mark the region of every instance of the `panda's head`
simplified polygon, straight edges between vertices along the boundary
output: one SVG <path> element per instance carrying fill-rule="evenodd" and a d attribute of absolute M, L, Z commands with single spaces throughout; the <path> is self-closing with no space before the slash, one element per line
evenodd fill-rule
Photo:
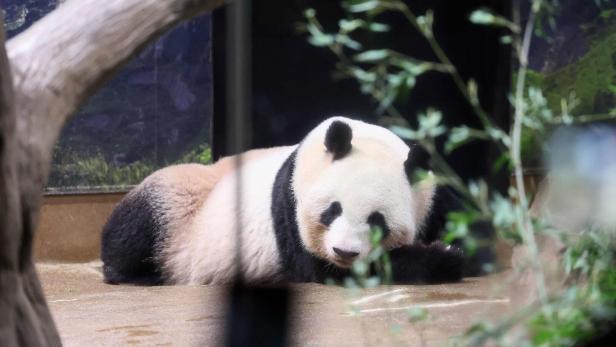
<path fill-rule="evenodd" d="M 293 188 L 297 201 L 297 218 L 300 236 L 304 246 L 309 252 L 342 268 L 349 267 L 354 260 L 364 258 L 371 251 L 370 232 L 373 226 L 379 226 L 383 232 L 383 244 L 388 250 L 412 243 L 425 216 L 430 208 L 434 187 L 430 179 L 411 186 L 411 178 L 417 169 L 428 170 L 429 155 L 419 147 L 410 148 L 397 136 L 385 128 L 342 117 L 334 117 L 325 121 L 308 134 L 299 146 L 293 178 Z"/>

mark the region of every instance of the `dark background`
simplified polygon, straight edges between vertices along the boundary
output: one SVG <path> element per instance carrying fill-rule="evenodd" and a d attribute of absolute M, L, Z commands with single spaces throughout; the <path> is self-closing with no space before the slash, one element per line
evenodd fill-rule
<path fill-rule="evenodd" d="M 252 148 L 298 143 L 308 131 L 322 120 L 335 115 L 343 115 L 375 122 L 377 105 L 367 96 L 360 93 L 357 83 L 350 79 L 332 80 L 336 59 L 327 49 L 314 47 L 307 43 L 306 34 L 297 32 L 297 23 L 304 21 L 302 12 L 309 7 L 315 8 L 319 19 L 330 32 L 336 30 L 335 24 L 344 15 L 338 1 L 271 0 L 253 2 L 252 29 Z M 494 116 L 495 121 L 505 128 L 509 122 L 509 107 L 506 98 L 510 81 L 511 62 L 509 47 L 499 43 L 500 30 L 471 24 L 468 20 L 469 13 L 480 7 L 488 7 L 500 14 L 509 16 L 509 1 L 476 0 L 472 1 L 408 1 L 415 13 L 422 16 L 429 7 L 435 11 L 435 35 L 454 64 L 465 79 L 472 78 L 478 82 L 480 99 L 485 109 Z M 465 124 L 478 127 L 477 118 L 448 75 L 430 72 L 420 77 L 407 103 L 397 105 L 413 125 L 417 113 L 431 106 L 442 110 L 447 125 Z M 225 10 L 216 10 L 214 14 L 214 89 L 215 99 L 213 148 L 215 157 L 226 154 L 224 137 L 225 129 L 224 79 L 225 73 Z M 423 36 L 413 30 L 400 14 L 387 14 L 378 20 L 391 24 L 391 32 L 363 39 L 369 48 L 390 47 L 421 59 L 436 60 Z M 459 149 L 449 158 L 453 167 L 466 178 L 485 176 L 492 180 L 491 163 L 495 160 L 492 147 L 478 142 Z"/>

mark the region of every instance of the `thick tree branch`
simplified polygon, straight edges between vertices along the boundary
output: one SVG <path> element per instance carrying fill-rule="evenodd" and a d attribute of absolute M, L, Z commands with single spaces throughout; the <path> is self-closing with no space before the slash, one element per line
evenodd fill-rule
<path fill-rule="evenodd" d="M 16 269 L 17 256 L 15 242 L 11 230 L 20 228 L 21 222 L 16 208 L 19 204 L 18 191 L 13 188 L 17 186 L 17 175 L 14 158 L 16 151 L 15 131 L 16 125 L 14 110 L 14 95 L 9 63 L 4 45 L 5 39 L 4 22 L 2 17 L 0 29 L 0 268 Z M 0 285 L 4 282 L 0 279 Z"/>
<path fill-rule="evenodd" d="M 53 146 L 65 121 L 74 113 L 83 100 L 139 49 L 178 22 L 212 9 L 222 4 L 224 0 L 70 0 L 7 43 L 5 51 L 4 24 L 0 17 L 0 313 L 0 346 L 58 346 L 60 342 L 32 261 L 32 241 L 40 207 L 42 191 L 48 173 Z"/>
<path fill-rule="evenodd" d="M 29 208 L 24 208 L 24 200 L 19 188 L 22 180 L 26 179 L 18 175 L 18 142 L 16 130 L 17 116 L 15 105 L 15 96 L 9 62 L 5 49 L 4 23 L 0 18 L 0 313 L 0 346 L 44 345 L 55 346 L 60 345 L 60 340 L 48 309 L 29 254 L 32 232 L 32 216 Z"/>
<path fill-rule="evenodd" d="M 8 42 L 7 49 L 12 68 L 16 98 L 15 103 L 18 114 L 18 137 L 28 141 L 21 146 L 28 152 L 29 160 L 35 159 L 39 163 L 38 168 L 43 175 L 41 185 L 48 174 L 48 163 L 53 145 L 66 119 L 73 114 L 82 101 L 138 50 L 166 30 L 181 21 L 205 12 L 223 4 L 223 0 L 69 0 L 25 31 Z M 35 157 L 39 152 L 44 156 L 40 159 Z"/>

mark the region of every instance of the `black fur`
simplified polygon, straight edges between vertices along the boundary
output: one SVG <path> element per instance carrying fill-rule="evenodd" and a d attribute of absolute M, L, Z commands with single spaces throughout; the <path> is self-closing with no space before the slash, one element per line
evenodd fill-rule
<path fill-rule="evenodd" d="M 478 245 L 473 254 L 467 254 L 465 260 L 463 276 L 478 276 L 487 274 L 488 272 L 485 267 L 487 265 L 495 266 L 496 258 L 495 252 L 492 246 L 494 242 L 495 231 L 491 222 L 489 221 L 482 220 L 474 222 L 470 226 L 470 234 L 476 241 Z M 465 240 L 459 239 L 452 243 L 458 247 L 465 247 Z"/>
<path fill-rule="evenodd" d="M 351 260 L 359 255 L 359 252 L 353 251 L 346 251 L 336 247 L 333 247 L 333 250 L 336 255 L 342 259 L 349 260 Z"/>
<path fill-rule="evenodd" d="M 324 226 L 328 226 L 331 225 L 336 218 L 342 214 L 342 209 L 341 205 L 338 201 L 334 201 L 336 202 L 331 203 L 329 207 L 321 214 L 320 219 L 320 223 L 324 225 Z"/>
<path fill-rule="evenodd" d="M 389 236 L 390 232 L 390 230 L 386 223 L 385 218 L 380 212 L 374 212 L 369 215 L 369 216 L 367 221 L 370 226 L 376 226 L 380 228 L 382 232 L 382 240 L 384 240 Z"/>
<path fill-rule="evenodd" d="M 333 154 L 333 159 L 336 160 L 340 159 L 347 155 L 351 151 L 352 130 L 349 125 L 343 122 L 339 121 L 333 121 L 329 127 L 326 133 L 325 140 L 325 144 L 327 151 Z"/>
<path fill-rule="evenodd" d="M 424 147 L 417 143 L 410 143 L 410 149 L 408 153 L 407 159 L 404 163 L 405 172 L 411 183 L 415 183 L 416 179 L 416 174 L 418 170 L 423 170 L 428 171 L 431 167 L 430 163 L 431 155 Z"/>
<path fill-rule="evenodd" d="M 164 238 L 164 229 L 152 204 L 154 186 L 127 196 L 115 209 L 102 231 L 101 256 L 103 263 L 104 281 L 108 283 L 129 283 L 151 285 L 164 283 L 164 278 L 154 257 L 157 247 Z M 464 262 L 462 252 L 456 247 L 447 248 L 437 241 L 444 235 L 447 212 L 462 208 L 462 203 L 449 187 L 438 187 L 433 205 L 417 238 L 415 244 L 392 250 L 390 254 L 393 268 L 393 278 L 396 282 L 409 283 L 432 283 L 456 281 L 460 279 L 463 267 L 472 270 L 464 272 L 465 275 L 475 275 L 480 269 L 479 264 L 486 263 L 482 259 L 476 262 L 477 257 L 493 256 L 493 254 L 482 249 L 475 255 Z M 300 239 L 296 216 L 296 202 L 291 183 L 297 154 L 295 150 L 287 159 L 278 171 L 273 188 L 271 210 L 277 245 L 279 252 L 283 279 L 292 282 L 323 282 L 329 278 L 339 281 L 351 274 L 348 270 L 337 268 L 332 264 L 313 255 L 305 249 Z M 342 213 L 342 206 L 334 201 L 321 217 L 321 222 L 326 225 Z M 384 217 L 381 213 L 375 212 L 369 216 L 367 223 L 380 226 L 387 235 L 389 230 Z M 489 226 L 484 223 L 479 230 L 483 232 L 483 236 L 491 235 Z M 458 240 L 458 245 L 462 245 L 464 240 Z"/>
<path fill-rule="evenodd" d="M 152 200 L 146 189 L 124 198 L 114 210 L 103 229 L 101 247 L 101 258 L 103 262 L 103 269 L 104 281 L 111 284 L 124 283 L 130 283 L 144 285 L 163 284 L 163 278 L 159 268 L 153 258 L 157 242 L 161 237 L 162 228 L 157 220 L 155 212 L 151 204 Z"/>
<path fill-rule="evenodd" d="M 448 186 L 437 186 L 432 205 L 430 211 L 426 217 L 418 235 L 416 241 L 428 245 L 443 238 L 446 229 L 447 215 L 451 212 L 460 211 L 464 211 L 464 203 L 454 189 Z M 470 225 L 470 235 L 476 239 L 480 245 L 473 254 L 465 254 L 464 259 L 463 276 L 478 276 L 486 273 L 483 265 L 490 264 L 494 264 L 496 256 L 491 246 L 495 233 L 491 223 L 486 221 L 477 221 Z M 453 241 L 453 245 L 460 249 L 465 250 L 467 241 L 463 239 L 457 239 Z"/>
<path fill-rule="evenodd" d="M 341 279 L 348 275 L 348 271 L 337 269 L 325 261 L 314 256 L 305 249 L 301 242 L 296 217 L 296 200 L 292 190 L 291 181 L 295 166 L 296 151 L 294 151 L 284 163 L 277 173 L 272 193 L 272 204 L 271 208 L 275 233 L 284 280 L 292 282 L 323 282 L 328 278 Z"/>
<path fill-rule="evenodd" d="M 391 250 L 389 254 L 392 266 L 393 280 L 397 283 L 427 283 L 431 284 L 438 283 L 455 282 L 461 280 L 464 267 L 463 254 L 458 248 L 451 246 L 448 248 L 438 241 L 426 246 L 419 243 Z"/>
<path fill-rule="evenodd" d="M 351 274 L 348 270 L 338 268 L 322 259 L 315 257 L 303 247 L 300 237 L 296 217 L 296 200 L 292 189 L 291 180 L 295 166 L 296 150 L 289 157 L 282 166 L 276 176 L 272 194 L 272 204 L 271 209 L 276 238 L 284 280 L 292 282 L 323 282 L 328 278 L 339 281 Z M 462 253 L 455 247 L 447 248 L 440 243 L 436 242 L 426 247 L 419 239 L 417 244 L 399 248 L 391 251 L 390 256 L 392 262 L 393 278 L 395 282 L 408 283 L 433 283 L 458 281 L 461 277 L 464 263 Z M 386 226 L 384 218 L 380 213 L 371 215 L 373 224 L 382 224 Z"/>
<path fill-rule="evenodd" d="M 432 205 L 417 236 L 418 241 L 420 241 L 425 244 L 429 244 L 442 238 L 445 228 L 447 220 L 447 214 L 452 211 L 460 210 L 462 207 L 462 202 L 452 188 L 448 186 L 437 186 L 434 195 Z"/>

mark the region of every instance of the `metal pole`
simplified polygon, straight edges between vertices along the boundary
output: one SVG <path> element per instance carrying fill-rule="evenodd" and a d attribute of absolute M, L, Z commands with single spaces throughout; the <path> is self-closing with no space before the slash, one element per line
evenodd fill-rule
<path fill-rule="evenodd" d="M 236 276 L 238 281 L 242 281 L 242 256 L 241 225 L 242 218 L 241 209 L 242 173 L 241 166 L 242 158 L 241 153 L 248 149 L 250 141 L 251 77 L 251 63 L 250 28 L 251 24 L 250 15 L 250 2 L 246 0 L 236 0 L 227 5 L 226 19 L 227 23 L 226 52 L 227 61 L 226 66 L 227 77 L 226 90 L 226 107 L 227 111 L 226 132 L 227 154 L 237 154 L 234 165 L 239 168 L 236 172 L 237 183 L 235 191 L 236 217 Z"/>
<path fill-rule="evenodd" d="M 241 155 L 237 155 L 235 160 L 237 179 L 235 194 L 237 228 L 236 233 L 236 281 L 230 293 L 230 310 L 227 325 L 227 346 L 285 346 L 288 327 L 289 305 L 289 290 L 285 287 L 252 287 L 245 283 L 242 271 L 242 243 L 241 239 L 242 219 L 241 207 L 242 201 L 242 184 Z M 226 7 L 226 107 L 227 111 L 226 126 L 227 154 L 240 154 L 250 147 L 251 124 L 250 120 L 251 110 L 251 47 L 250 43 L 251 13 L 250 0 L 235 0 Z"/>

